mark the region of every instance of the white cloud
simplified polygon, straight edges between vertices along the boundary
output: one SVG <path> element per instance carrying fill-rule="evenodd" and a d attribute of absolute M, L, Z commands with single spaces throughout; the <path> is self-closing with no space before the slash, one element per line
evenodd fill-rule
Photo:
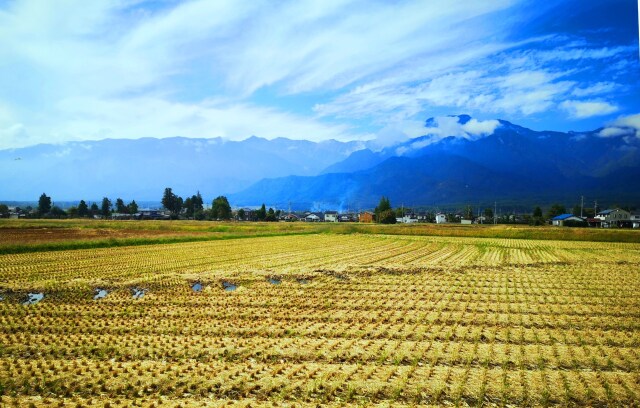
<path fill-rule="evenodd" d="M 492 134 L 496 128 L 500 126 L 500 122 L 497 120 L 493 120 L 479 121 L 475 119 L 471 119 L 461 127 L 468 135 L 475 136 L 484 136 Z"/>
<path fill-rule="evenodd" d="M 567 100 L 559 104 L 559 107 L 566 111 L 574 118 L 579 119 L 605 115 L 615 112 L 620 108 L 605 101 L 587 101 Z"/>
<path fill-rule="evenodd" d="M 629 133 L 629 129 L 614 127 L 609 127 L 602 129 L 598 134 L 599 136 L 604 137 L 615 137 L 619 136 L 628 135 Z"/>
<path fill-rule="evenodd" d="M 617 90 L 620 88 L 620 85 L 612 82 L 599 82 L 592 85 L 585 87 L 575 88 L 571 93 L 571 95 L 578 97 L 592 96 L 595 95 L 608 94 Z"/>
<path fill-rule="evenodd" d="M 636 129 L 640 129 L 640 114 L 633 114 L 635 115 L 630 115 L 618 118 L 612 122 L 612 125 L 616 126 L 633 128 Z"/>
<path fill-rule="evenodd" d="M 436 140 L 442 138 L 452 136 L 471 140 L 475 140 L 488 135 L 494 132 L 496 128 L 500 126 L 499 121 L 495 120 L 478 121 L 477 119 L 473 118 L 463 124 L 459 122 L 458 116 L 447 116 L 445 117 L 438 117 L 434 118 L 432 125 L 426 128 L 427 133 L 434 136 L 438 136 Z"/>
<path fill-rule="evenodd" d="M 190 137 L 220 137 L 237 140 L 253 135 L 269 138 L 286 136 L 294 139 L 321 140 L 333 138 L 348 140 L 356 138 L 345 125 L 329 125 L 270 108 L 259 107 L 248 104 L 231 104 L 226 101 L 211 100 L 200 104 L 169 102 L 160 98 L 141 97 L 131 101 L 110 100 L 85 98 L 63 100 L 58 107 L 59 111 L 63 116 L 75 118 L 59 128 L 60 136 L 67 138 L 87 139 L 157 137 L 185 136 Z"/>
<path fill-rule="evenodd" d="M 604 137 L 631 136 L 635 135 L 635 137 L 640 138 L 640 114 L 636 114 L 632 115 L 624 116 L 613 121 L 606 127 L 599 132 L 599 136 Z"/>
<path fill-rule="evenodd" d="M 190 135 L 243 138 L 251 134 L 268 137 L 366 138 L 372 128 L 380 128 L 381 143 L 419 135 L 424 112 L 441 108 L 437 115 L 449 110 L 528 116 L 550 111 L 562 101 L 577 119 L 615 111 L 615 105 L 599 101 L 576 101 L 584 97 L 603 98 L 620 89 L 615 82 L 574 81 L 572 61 L 610 60 L 613 66 L 635 47 L 599 47 L 586 42 L 547 35 L 513 42 L 511 12 L 517 13 L 522 0 L 398 2 L 355 0 L 251 2 L 194 0 L 179 2 L 144 2 L 136 0 L 62 0 L 54 2 L 28 0 L 0 4 L 0 148 L 39 142 L 54 142 L 87 138 Z M 322 100 L 311 112 L 279 100 L 283 95 Z M 10 108 L 11 116 L 2 118 L 2 102 Z M 360 132 L 354 118 L 367 118 Z M 570 61 L 558 68 L 555 61 Z"/>

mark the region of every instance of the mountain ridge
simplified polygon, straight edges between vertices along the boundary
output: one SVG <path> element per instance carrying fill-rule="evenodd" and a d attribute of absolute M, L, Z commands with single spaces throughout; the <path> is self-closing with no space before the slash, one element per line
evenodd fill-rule
<path fill-rule="evenodd" d="M 604 138 L 599 136 L 600 129 L 586 132 L 535 131 L 500 119 L 499 125 L 491 134 L 480 137 L 448 136 L 434 139 L 433 135 L 428 134 L 393 145 L 376 152 L 369 149 L 359 150 L 340 162 L 331 165 L 320 173 L 319 178 L 262 180 L 246 190 L 230 195 L 239 205 L 251 202 L 252 196 L 277 205 L 292 202 L 304 207 L 341 207 L 346 202 L 353 206 L 368 208 L 375 206 L 381 195 L 388 195 L 393 202 L 424 206 L 486 202 L 505 200 L 527 206 L 574 199 L 584 194 L 614 201 L 637 202 L 640 198 L 640 193 L 633 190 L 634 180 L 640 173 L 640 141 L 636 139 Z M 302 183 L 313 185 L 332 184 L 331 190 L 318 188 L 312 193 Z M 459 115 L 457 124 L 464 125 L 472 119 L 467 115 Z M 427 130 L 434 120 L 429 119 L 425 123 Z M 408 159 L 400 162 L 394 158 Z M 432 177 L 440 177 L 439 183 Z"/>

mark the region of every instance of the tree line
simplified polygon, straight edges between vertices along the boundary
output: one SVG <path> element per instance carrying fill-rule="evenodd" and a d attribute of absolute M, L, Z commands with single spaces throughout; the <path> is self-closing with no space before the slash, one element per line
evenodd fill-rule
<path fill-rule="evenodd" d="M 199 191 L 190 197 L 183 198 L 175 194 L 171 187 L 166 187 L 161 200 L 163 208 L 168 211 L 172 219 L 184 218 L 198 220 L 228 220 L 234 218 L 241 220 L 256 221 L 278 221 L 282 214 L 282 210 L 267 209 L 264 202 L 258 210 L 250 210 L 240 209 L 233 213 L 228 200 L 225 196 L 218 196 L 213 200 L 210 208 L 205 210 L 202 196 Z M 121 198 L 117 198 L 114 203 L 107 197 L 103 197 L 99 206 L 97 202 L 89 203 L 81 199 L 78 205 L 69 207 L 65 210 L 54 204 L 51 198 L 45 193 L 41 193 L 36 210 L 29 206 L 19 211 L 32 218 L 58 218 L 111 217 L 114 213 L 132 217 L 139 214 L 139 207 L 135 200 L 126 204 Z M 531 214 L 521 214 L 517 220 L 514 214 L 506 213 L 498 216 L 491 207 L 475 209 L 468 204 L 461 213 L 464 219 L 476 220 L 481 212 L 485 223 L 520 223 L 534 225 L 543 225 L 550 219 L 560 214 L 569 213 L 564 205 L 555 203 L 544 213 L 540 206 L 535 207 Z M 401 207 L 393 208 L 388 197 L 382 196 L 374 211 L 374 221 L 387 224 L 397 223 L 397 219 L 413 211 L 409 208 Z M 572 209 L 572 214 L 592 218 L 597 212 L 599 208 L 583 208 L 579 205 L 575 205 Z M 9 217 L 9 208 L 4 204 L 0 204 L 0 218 Z M 435 212 L 427 212 L 424 221 L 429 222 L 435 222 Z M 450 221 L 461 214 L 448 213 L 446 218 Z"/>

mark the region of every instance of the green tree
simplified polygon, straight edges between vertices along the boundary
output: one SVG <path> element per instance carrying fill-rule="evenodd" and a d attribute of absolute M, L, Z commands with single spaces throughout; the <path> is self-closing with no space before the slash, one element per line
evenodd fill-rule
<path fill-rule="evenodd" d="M 218 196 L 212 201 L 211 215 L 213 219 L 229 220 L 231 217 L 231 207 L 226 197 L 224 196 Z"/>
<path fill-rule="evenodd" d="M 464 210 L 464 218 L 470 220 L 474 219 L 473 218 L 473 210 L 472 206 L 468 205 L 467 205 Z"/>
<path fill-rule="evenodd" d="M 43 216 L 51 211 L 52 204 L 51 197 L 48 196 L 44 193 L 43 192 L 39 199 L 37 212 L 39 216 Z"/>
<path fill-rule="evenodd" d="M 265 204 L 263 203 L 260 209 L 256 211 L 256 217 L 258 221 L 264 221 L 266 218 L 267 214 Z"/>
<path fill-rule="evenodd" d="M 138 206 L 134 199 L 127 205 L 127 212 L 130 214 L 136 214 L 138 211 Z"/>
<path fill-rule="evenodd" d="M 270 207 L 265 218 L 265 221 L 272 222 L 277 221 L 274 209 Z"/>
<path fill-rule="evenodd" d="M 535 208 L 533 212 L 533 217 L 536 217 L 541 218 L 542 216 L 542 210 L 539 206 Z"/>
<path fill-rule="evenodd" d="M 395 224 L 397 221 L 396 217 L 396 213 L 392 210 L 390 209 L 386 209 L 388 210 L 381 211 L 378 216 L 378 221 L 379 223 L 388 224 Z"/>
<path fill-rule="evenodd" d="M 128 212 L 128 210 L 126 206 L 121 198 L 117 198 L 115 205 L 117 214 L 118 213 L 127 214 Z"/>
<path fill-rule="evenodd" d="M 102 203 L 100 211 L 101 215 L 105 218 L 109 217 L 111 214 L 111 208 L 112 204 L 110 200 L 106 197 L 104 197 L 102 201 Z"/>
<path fill-rule="evenodd" d="M 553 218 L 559 215 L 564 214 L 567 212 L 565 207 L 560 204 L 556 203 L 551 206 L 551 207 L 547 213 L 547 218 Z"/>
<path fill-rule="evenodd" d="M 487 220 L 489 220 L 489 219 L 493 220 L 494 214 L 493 209 L 489 207 L 488 207 L 484 209 L 484 215 Z"/>
<path fill-rule="evenodd" d="M 9 209 L 7 205 L 5 204 L 0 204 L 0 218 L 8 218 L 10 214 L 9 213 Z"/>
<path fill-rule="evenodd" d="M 237 216 L 238 220 L 244 220 L 246 216 L 246 211 L 244 209 L 240 208 L 237 212 Z"/>
<path fill-rule="evenodd" d="M 192 201 L 194 212 L 201 211 L 203 211 L 204 207 L 203 206 L 203 200 L 201 195 L 199 191 L 198 191 L 196 195 L 192 197 Z"/>
<path fill-rule="evenodd" d="M 185 216 L 188 218 L 192 218 L 194 215 L 194 206 L 192 201 L 192 197 L 187 197 L 184 201 Z"/>
<path fill-rule="evenodd" d="M 374 210 L 375 216 L 377 222 L 381 222 L 381 214 L 383 211 L 387 211 L 392 209 L 391 207 L 390 200 L 386 197 L 382 196 L 378 205 Z"/>
<path fill-rule="evenodd" d="M 77 215 L 80 217 L 86 217 L 89 213 L 89 209 L 86 202 L 84 200 L 80 200 L 80 201 L 77 208 Z"/>
<path fill-rule="evenodd" d="M 534 210 L 532 216 L 529 221 L 529 224 L 534 226 L 543 225 L 544 223 L 542 210 L 538 205 Z"/>
<path fill-rule="evenodd" d="M 78 217 L 78 209 L 76 206 L 72 206 L 68 208 L 66 212 L 68 217 L 70 218 L 74 218 Z"/>
<path fill-rule="evenodd" d="M 90 209 L 90 215 L 93 217 L 100 214 L 100 210 L 98 206 L 95 202 L 91 204 Z"/>
<path fill-rule="evenodd" d="M 161 201 L 163 207 L 171 212 L 171 218 L 177 218 L 182 208 L 183 202 L 182 198 L 178 196 L 172 192 L 172 188 L 167 187 L 164 192 L 163 197 Z"/>
<path fill-rule="evenodd" d="M 49 216 L 53 218 L 66 218 L 67 214 L 66 212 L 59 207 L 54 205 L 51 209 L 49 213 Z"/>

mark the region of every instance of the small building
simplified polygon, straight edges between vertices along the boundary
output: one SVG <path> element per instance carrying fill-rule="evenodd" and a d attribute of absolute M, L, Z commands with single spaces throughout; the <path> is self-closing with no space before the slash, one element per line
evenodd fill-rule
<path fill-rule="evenodd" d="M 285 215 L 281 217 L 281 219 L 287 222 L 294 222 L 299 220 L 299 217 L 292 213 L 288 213 L 290 214 L 285 214 Z"/>
<path fill-rule="evenodd" d="M 170 216 L 167 211 L 154 209 L 141 209 L 143 210 L 139 210 L 139 218 L 142 219 L 149 219 L 153 220 L 164 219 L 170 219 Z"/>
<path fill-rule="evenodd" d="M 307 222 L 319 222 L 323 221 L 323 218 L 322 213 L 307 213 L 304 218 L 304 221 Z"/>
<path fill-rule="evenodd" d="M 358 221 L 362 223 L 371 223 L 373 222 L 374 214 L 371 212 L 366 211 L 361 213 L 358 216 Z"/>
<path fill-rule="evenodd" d="M 337 222 L 339 221 L 338 216 L 338 212 L 336 211 L 326 211 L 324 214 L 324 221 L 327 222 Z"/>
<path fill-rule="evenodd" d="M 445 214 L 443 213 L 437 213 L 435 217 L 437 225 L 438 224 L 442 224 L 447 222 L 447 219 Z"/>
<path fill-rule="evenodd" d="M 636 211 L 634 211 L 630 213 L 630 220 L 632 224 L 632 228 L 640 228 L 640 212 Z"/>
<path fill-rule="evenodd" d="M 461 220 L 461 224 L 466 225 L 471 225 L 473 222 L 473 220 L 471 219 L 462 218 Z"/>
<path fill-rule="evenodd" d="M 598 218 L 588 218 L 584 221 L 586 221 L 589 227 L 594 227 L 598 228 L 602 226 L 602 220 Z"/>
<path fill-rule="evenodd" d="M 338 221 L 341 222 L 357 222 L 358 220 L 358 218 L 356 214 L 350 213 L 346 213 L 344 214 L 340 214 L 338 217 Z"/>
<path fill-rule="evenodd" d="M 565 213 L 567 214 L 562 214 L 552 218 L 552 225 L 557 226 L 564 226 L 565 224 L 578 223 L 583 223 L 586 221 L 585 220 L 572 214 Z"/>
<path fill-rule="evenodd" d="M 409 224 L 410 223 L 416 223 L 418 222 L 418 218 L 416 214 L 410 213 L 411 214 L 406 214 L 402 217 L 400 218 L 398 222 Z"/>

